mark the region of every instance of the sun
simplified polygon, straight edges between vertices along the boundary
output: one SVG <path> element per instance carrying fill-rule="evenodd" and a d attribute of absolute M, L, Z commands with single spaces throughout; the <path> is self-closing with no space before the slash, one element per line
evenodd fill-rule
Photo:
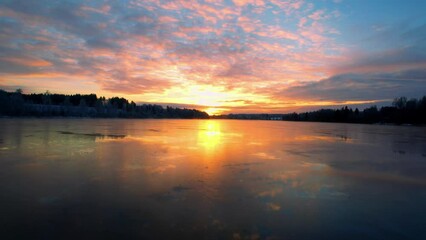
<path fill-rule="evenodd" d="M 233 107 L 244 107 L 260 102 L 264 103 L 268 98 L 264 96 L 245 92 L 239 88 L 228 89 L 223 86 L 217 86 L 209 84 L 205 84 L 199 85 L 194 83 L 192 85 L 188 83 L 181 86 L 175 86 L 166 90 L 162 93 L 156 94 L 146 94 L 142 97 L 140 101 L 143 101 L 143 97 L 149 97 L 151 102 L 166 102 L 178 104 L 184 104 L 192 108 L 195 108 L 206 112 L 210 115 L 217 115 L 229 113 Z"/>
<path fill-rule="evenodd" d="M 215 115 L 219 115 L 224 113 L 225 112 L 229 111 L 229 109 L 228 108 L 216 107 L 210 107 L 202 109 L 202 111 L 207 112 L 210 116 Z"/>

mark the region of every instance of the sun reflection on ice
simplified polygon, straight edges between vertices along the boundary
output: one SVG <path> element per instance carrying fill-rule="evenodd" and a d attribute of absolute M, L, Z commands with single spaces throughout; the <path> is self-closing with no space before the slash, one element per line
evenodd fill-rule
<path fill-rule="evenodd" d="M 209 120 L 202 123 L 198 134 L 199 139 L 199 144 L 203 146 L 208 150 L 212 150 L 216 148 L 221 142 L 222 138 L 222 134 L 221 130 L 220 125 L 218 122 Z"/>

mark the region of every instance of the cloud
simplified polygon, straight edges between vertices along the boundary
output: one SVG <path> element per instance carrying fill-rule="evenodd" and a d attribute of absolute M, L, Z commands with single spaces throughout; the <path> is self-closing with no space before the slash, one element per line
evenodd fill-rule
<path fill-rule="evenodd" d="M 388 50 L 381 52 L 368 53 L 360 54 L 356 54 L 352 59 L 348 61 L 343 64 L 337 65 L 334 71 L 337 72 L 384 72 L 389 71 L 393 69 L 404 70 L 402 69 L 422 68 L 420 67 L 426 68 L 426 47 L 417 45 L 415 46 L 411 46 L 400 48 Z"/>
<path fill-rule="evenodd" d="M 293 62 L 304 55 L 308 49 L 300 48 L 305 37 L 296 31 L 291 31 L 279 25 L 268 25 L 261 17 L 262 12 L 238 9 L 219 1 L 200 2 L 172 1 L 162 4 L 156 1 L 134 1 L 126 7 L 113 2 L 93 2 L 89 4 L 77 1 L 60 4 L 41 0 L 36 3 L 18 0 L 0 5 L 0 14 L 11 21 L 0 21 L 4 26 L 3 40 L 7 49 L 14 51 L 13 55 L 6 52 L 0 58 L 4 67 L 10 69 L 8 73 L 27 74 L 42 72 L 49 74 L 69 74 L 69 82 L 74 77 L 83 75 L 89 77 L 105 91 L 114 91 L 132 94 L 153 91 L 160 93 L 172 85 L 181 84 L 185 81 L 197 84 L 207 84 L 214 83 L 228 88 L 241 87 L 247 82 L 276 81 L 284 75 L 295 76 L 291 71 L 280 71 L 291 67 L 302 68 Z M 303 3 L 299 1 L 281 2 L 271 1 L 272 6 L 291 15 L 295 11 L 301 8 Z M 249 6 L 265 7 L 265 1 L 239 1 L 234 3 L 241 7 Z M 293 47 L 277 42 L 270 42 L 271 37 L 277 41 L 295 41 L 298 45 Z M 318 61 L 323 61 L 323 57 L 318 55 Z M 248 91 L 254 86 L 247 86 Z"/>
<path fill-rule="evenodd" d="M 402 25 L 398 23 L 394 26 L 390 26 L 385 30 L 366 38 L 354 48 L 342 51 L 342 56 L 339 61 L 330 59 L 328 72 L 331 76 L 312 82 L 297 82 L 291 86 L 283 88 L 275 93 L 275 97 L 287 100 L 292 99 L 296 101 L 330 101 L 334 102 L 343 101 L 388 101 L 398 96 L 422 97 L 426 91 L 426 49 L 424 44 L 426 28 L 422 25 Z M 306 33 L 301 34 L 314 42 L 322 43 L 326 39 L 317 38 L 313 32 Z M 390 39 L 392 42 L 386 41 Z"/>
<path fill-rule="evenodd" d="M 42 59 L 21 58 L 14 57 L 10 57 L 6 58 L 0 59 L 0 61 L 8 62 L 13 64 L 22 65 L 20 66 L 38 67 L 42 67 L 51 66 L 51 63 Z"/>
<path fill-rule="evenodd" d="M 81 9 L 85 11 L 93 12 L 101 14 L 108 14 L 111 9 L 111 6 L 107 5 L 103 5 L 102 7 L 98 8 L 87 6 L 83 5 L 82 7 L 81 5 Z"/>
<path fill-rule="evenodd" d="M 309 14 L 309 18 L 310 18 L 316 21 L 326 18 L 326 16 L 324 16 L 324 10 L 318 10 L 316 11 L 310 15 Z"/>
<path fill-rule="evenodd" d="M 301 99 L 323 101 L 364 100 L 389 100 L 399 96 L 406 96 L 419 97 L 423 96 L 426 91 L 426 70 L 422 69 L 415 69 L 397 72 L 362 74 L 343 74 L 334 76 L 317 82 L 304 84 L 297 86 L 289 87 L 278 94 L 281 96 L 292 99 Z"/>
<path fill-rule="evenodd" d="M 276 0 L 271 0 L 270 2 L 275 5 L 279 7 L 286 15 L 290 15 L 296 11 L 297 11 L 302 8 L 303 4 L 304 6 L 304 1 L 302 0 L 292 0 L 288 1 Z"/>
<path fill-rule="evenodd" d="M 247 5 L 261 6 L 265 5 L 265 2 L 262 0 L 233 0 L 234 4 L 239 7 L 241 7 Z"/>
<path fill-rule="evenodd" d="M 265 31 L 260 31 L 255 33 L 258 35 L 264 37 L 272 38 L 285 39 L 293 40 L 297 41 L 299 40 L 300 42 L 300 36 L 291 32 L 285 30 L 279 27 L 275 26 L 270 26 L 263 29 Z"/>
<path fill-rule="evenodd" d="M 261 104 L 270 104 L 269 109 L 277 109 L 285 107 L 290 97 L 342 101 L 346 96 L 351 99 L 372 99 L 373 91 L 385 91 L 379 98 L 388 98 L 395 86 L 404 93 L 416 94 L 421 79 L 411 80 L 407 74 L 421 76 L 426 65 L 425 47 L 426 33 L 425 24 L 410 24 L 400 27 L 389 25 L 352 45 L 342 43 L 341 35 L 343 31 L 335 22 L 344 15 L 332 5 L 316 7 L 317 3 L 298 0 L 194 1 L 163 1 L 155 0 L 143 1 L 133 0 L 125 4 L 115 1 L 77 1 L 55 2 L 45 0 L 33 1 L 15 0 L 0 2 L 0 75 L 3 85 L 23 86 L 38 89 L 49 86 L 39 81 L 30 82 L 30 77 L 46 78 L 52 87 L 51 91 L 69 91 L 72 82 L 89 85 L 94 89 L 106 94 L 121 93 L 137 97 L 136 101 L 174 101 L 180 103 L 189 99 L 190 87 L 206 88 L 214 86 L 220 96 L 227 96 L 224 101 L 249 98 L 237 103 L 241 108 L 254 109 Z M 230 107 L 231 102 L 224 102 L 225 107 Z M 380 48 L 371 48 L 383 42 Z"/>
<path fill-rule="evenodd" d="M 218 74 L 218 76 L 225 77 L 239 77 L 248 76 L 253 74 L 251 68 L 248 64 L 240 63 L 236 63 L 238 64 L 233 64 L 228 67 L 224 72 Z"/>
<path fill-rule="evenodd" d="M 331 69 L 331 73 L 335 75 L 347 73 L 356 73 L 369 74 L 395 72 L 409 72 L 413 69 L 426 69 L 426 46 L 424 43 L 426 40 L 426 24 L 406 24 L 397 23 L 393 25 L 388 25 L 385 29 L 378 32 L 374 32 L 368 37 L 360 41 L 358 45 L 350 50 L 345 52 L 344 60 L 339 62 L 333 63 Z"/>

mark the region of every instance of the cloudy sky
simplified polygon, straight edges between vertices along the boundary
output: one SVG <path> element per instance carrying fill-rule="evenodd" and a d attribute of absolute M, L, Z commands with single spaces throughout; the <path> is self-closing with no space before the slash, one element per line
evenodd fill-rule
<path fill-rule="evenodd" d="M 0 88 L 10 90 L 21 88 L 26 92 L 85 93 L 94 93 L 108 97 L 120 95 L 136 102 L 172 103 L 188 106 L 194 106 L 212 113 L 247 112 L 285 112 L 339 105 L 379 104 L 388 102 L 397 96 L 418 97 L 426 94 L 426 1 L 390 0 L 315 0 L 227 0 L 177 1 L 155 0 L 78 1 L 26 0 L 0 0 Z"/>

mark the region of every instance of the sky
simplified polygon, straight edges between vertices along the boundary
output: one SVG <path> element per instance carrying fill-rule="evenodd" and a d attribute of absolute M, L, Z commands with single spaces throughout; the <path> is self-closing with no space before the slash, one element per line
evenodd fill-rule
<path fill-rule="evenodd" d="M 26 93 L 49 91 L 55 93 L 95 93 L 99 96 L 120 96 L 139 103 L 156 103 L 195 108 L 206 111 L 210 114 L 231 113 L 282 113 L 330 107 L 378 105 L 390 103 L 393 98 L 402 96 L 418 98 L 426 94 L 426 0 L 318 0 L 314 1 L 302 0 L 210 0 L 196 1 L 128 0 L 104 1 L 0 0 L 0 88 L 11 91 L 20 88 Z"/>

